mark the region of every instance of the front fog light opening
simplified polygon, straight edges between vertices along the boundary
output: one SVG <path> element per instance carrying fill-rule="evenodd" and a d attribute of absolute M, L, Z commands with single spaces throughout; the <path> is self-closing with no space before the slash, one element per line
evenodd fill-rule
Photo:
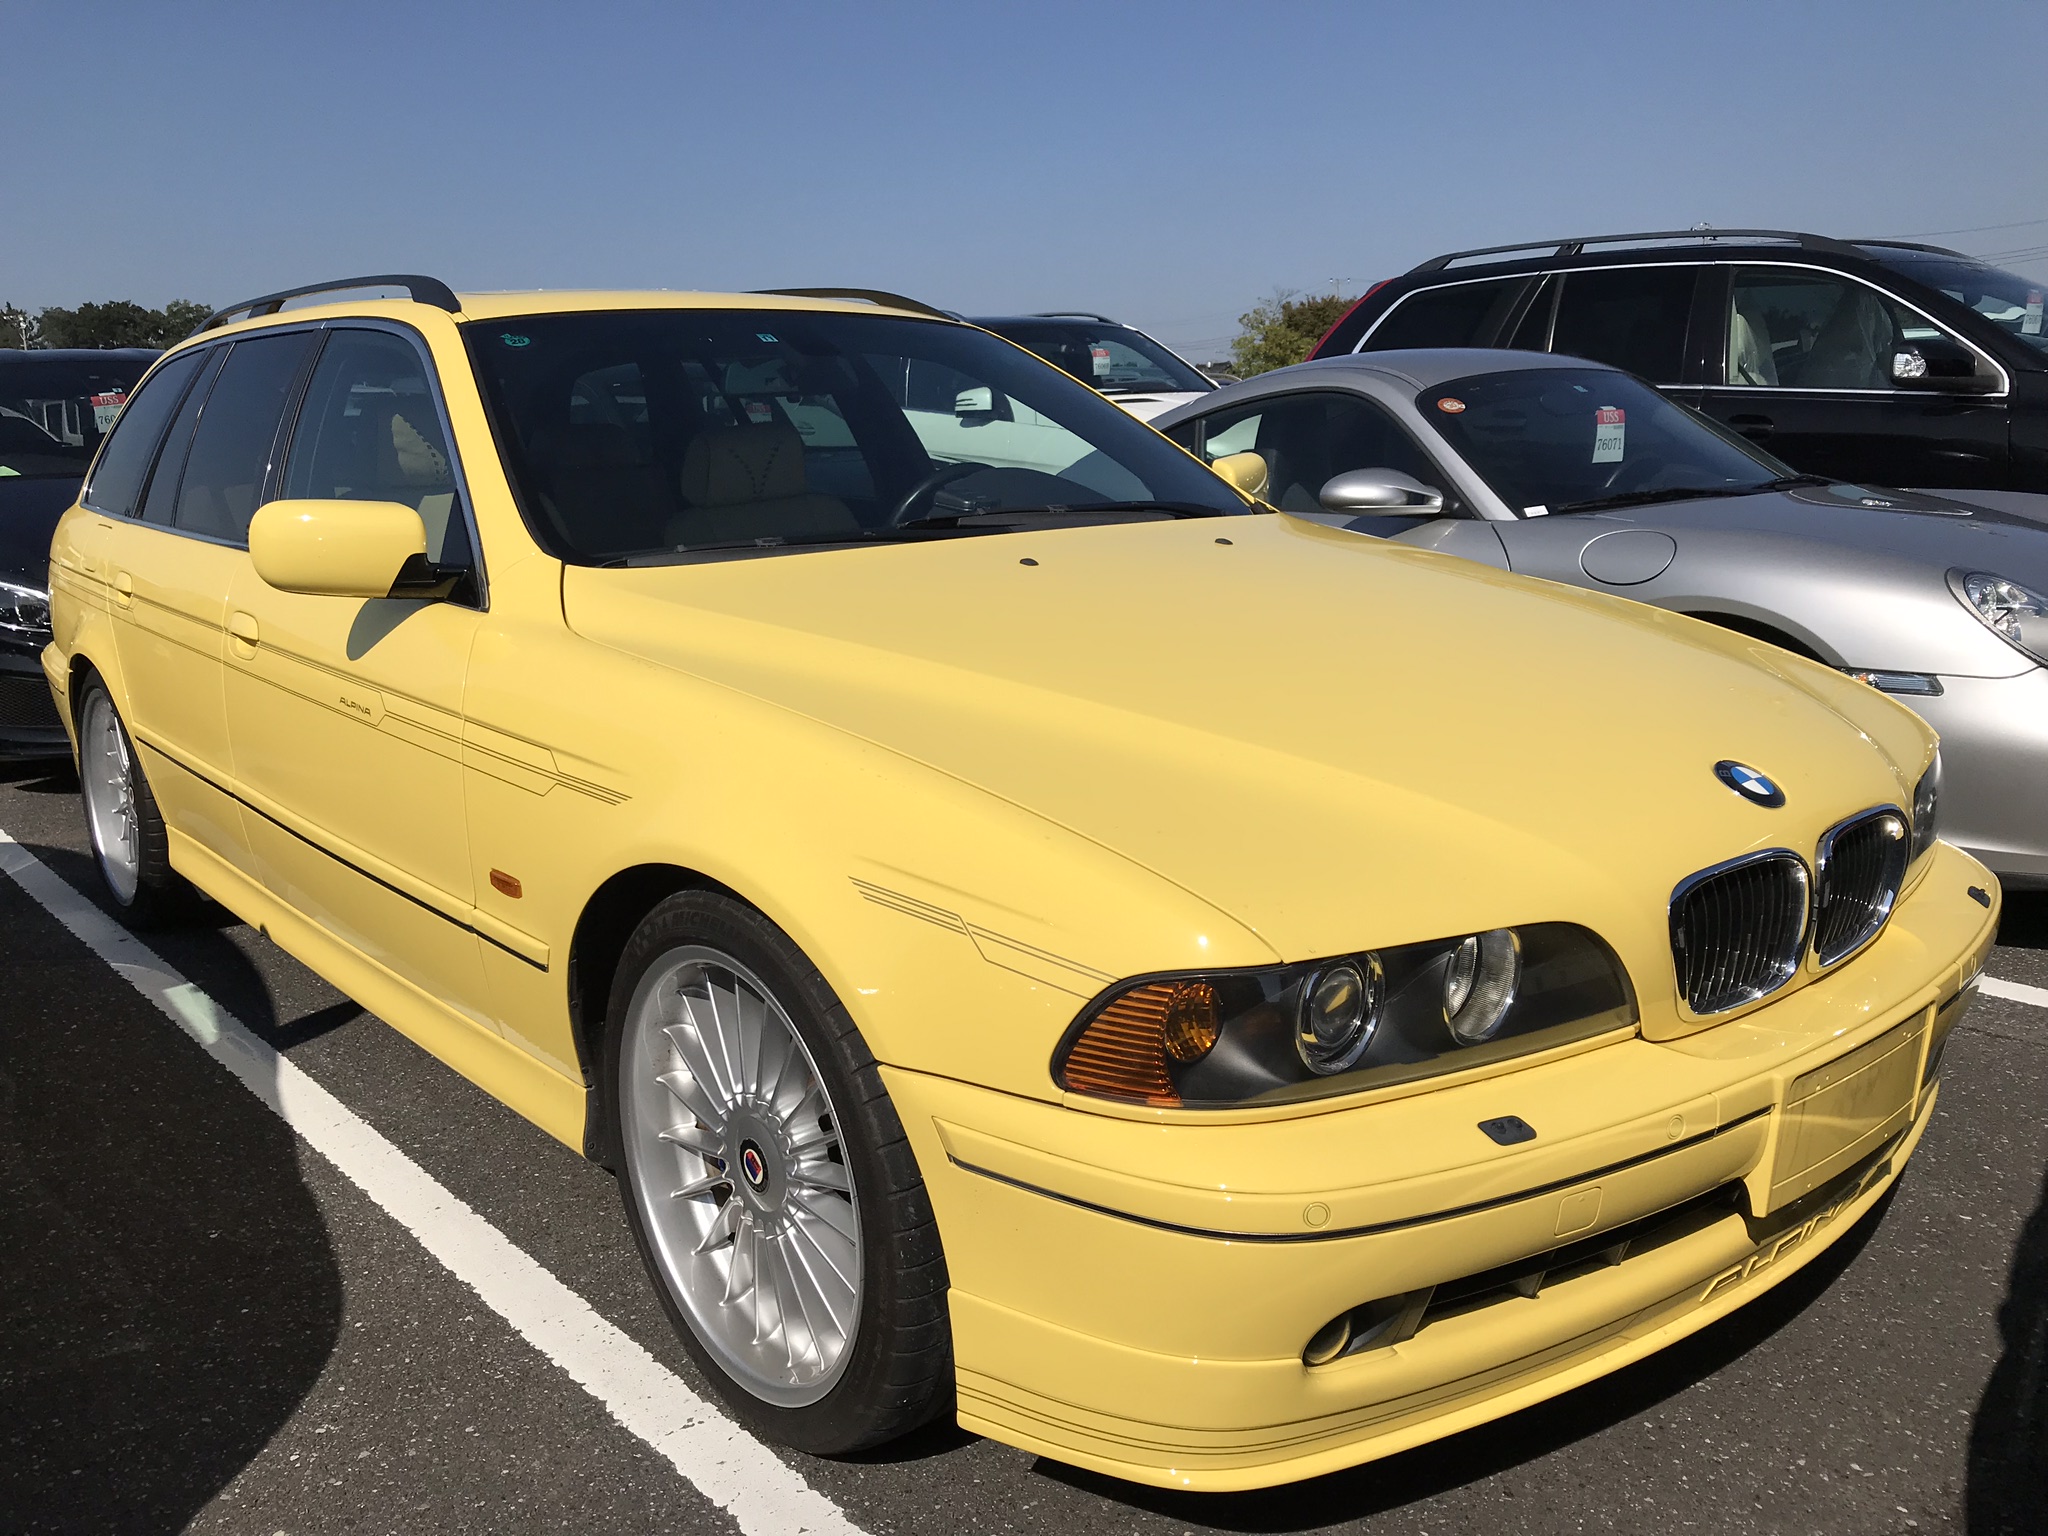
<path fill-rule="evenodd" d="M 1301 1355 L 1305 1366 L 1323 1366 L 1343 1357 L 1404 1342 L 1416 1334 L 1435 1288 L 1426 1288 L 1377 1300 L 1352 1308 L 1329 1321 L 1310 1338 Z"/>
<path fill-rule="evenodd" d="M 1370 953 L 1329 965 L 1311 977 L 1302 990 L 1295 1044 L 1301 1060 L 1314 1074 L 1329 1075 L 1349 1070 L 1366 1051 L 1378 1030 L 1385 993 L 1384 973 L 1378 956 Z"/>
<path fill-rule="evenodd" d="M 1445 1023 L 1453 1037 L 1462 1045 L 1477 1045 L 1491 1038 L 1503 1024 L 1520 978 L 1521 960 L 1519 938 L 1513 929 L 1498 929 L 1466 937 L 1451 954 L 1445 969 L 1443 1009 Z"/>

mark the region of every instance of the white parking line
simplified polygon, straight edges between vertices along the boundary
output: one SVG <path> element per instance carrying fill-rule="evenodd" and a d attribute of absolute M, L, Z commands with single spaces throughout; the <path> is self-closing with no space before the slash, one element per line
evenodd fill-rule
<path fill-rule="evenodd" d="M 1986 995 L 2021 1002 L 2037 1007 L 2048 1008 L 2048 989 L 2031 985 L 2004 981 L 1986 976 L 1980 979 L 1979 990 Z"/>
<path fill-rule="evenodd" d="M 858 1530 L 838 1508 L 707 1401 L 290 1061 L 269 1046 L 0 830 L 0 869 L 101 959 L 155 1004 L 319 1153 L 410 1232 L 422 1246 L 517 1331 L 752 1536 L 810 1533 L 858 1536 Z"/>

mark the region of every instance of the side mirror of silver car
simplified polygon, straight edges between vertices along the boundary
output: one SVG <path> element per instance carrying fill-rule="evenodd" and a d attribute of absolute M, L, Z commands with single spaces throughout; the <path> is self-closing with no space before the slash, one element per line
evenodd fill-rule
<path fill-rule="evenodd" d="M 1443 513 L 1444 493 L 1402 473 L 1384 468 L 1367 468 L 1340 473 L 1323 484 L 1318 499 L 1322 507 L 1331 512 L 1353 515 L 1435 516 Z"/>

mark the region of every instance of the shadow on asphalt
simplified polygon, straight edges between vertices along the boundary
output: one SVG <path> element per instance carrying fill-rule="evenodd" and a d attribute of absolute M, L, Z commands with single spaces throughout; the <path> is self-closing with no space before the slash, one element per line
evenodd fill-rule
<path fill-rule="evenodd" d="M 2002 946 L 2032 949 L 2048 949 L 2048 891 L 2009 891 L 2005 893 L 1996 942 Z"/>
<path fill-rule="evenodd" d="M 1720 1371 L 1785 1327 L 1825 1292 L 1865 1248 L 1893 1199 L 1891 1192 L 1832 1248 L 1789 1279 L 1722 1321 L 1631 1366 L 1551 1400 L 1468 1431 L 1360 1467 L 1301 1483 L 1240 1494 L 1210 1495 L 1180 1493 L 1134 1485 L 1040 1458 L 1033 1469 L 1050 1479 L 1196 1527 L 1259 1533 L 1302 1532 L 1354 1521 L 1433 1498 L 1509 1470 L 1644 1414 L 1669 1398 Z"/>
<path fill-rule="evenodd" d="M 90 957 L 11 881 L 0 884 L 0 1288 L 0 1526 L 26 1532 L 177 1531 L 226 1486 L 292 1416 L 336 1346 L 343 1311 L 341 1275 L 318 1207 L 302 1181 L 294 1134 L 145 1000 Z M 273 1039 L 279 1034 L 262 980 L 226 936 L 204 927 L 174 935 L 181 970 L 188 951 L 206 953 L 209 992 L 230 980 L 235 1013 Z M 30 848 L 82 894 L 95 895 L 90 864 L 60 849 Z M 36 779 L 14 765 L 5 775 L 21 791 L 75 794 L 68 767 Z"/>
<path fill-rule="evenodd" d="M 1997 1317 L 2004 1350 L 1990 1377 L 1974 1418 L 1969 1446 L 1966 1509 L 1969 1536 L 2041 1536 L 2048 1531 L 2048 1178 L 2044 1178 L 2041 1197 L 2017 1241 L 2006 1299 Z"/>

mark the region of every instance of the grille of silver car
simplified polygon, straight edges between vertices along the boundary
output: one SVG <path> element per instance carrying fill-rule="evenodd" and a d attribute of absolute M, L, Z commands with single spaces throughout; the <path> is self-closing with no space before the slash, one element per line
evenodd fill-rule
<path fill-rule="evenodd" d="M 1822 837 L 1816 862 L 1814 936 L 1815 954 L 1822 965 L 1834 964 L 1868 943 L 1888 920 L 1909 860 L 1911 839 L 1905 819 L 1896 809 L 1881 807 L 1845 820 Z"/>
<path fill-rule="evenodd" d="M 1674 893 L 1670 913 L 1671 945 L 1681 994 L 1693 1015 L 1718 1014 L 1770 994 L 1793 976 L 1803 953 L 1809 912 L 1810 884 L 1806 864 L 1789 850 L 1771 850 L 1701 872 L 1682 883 Z"/>

